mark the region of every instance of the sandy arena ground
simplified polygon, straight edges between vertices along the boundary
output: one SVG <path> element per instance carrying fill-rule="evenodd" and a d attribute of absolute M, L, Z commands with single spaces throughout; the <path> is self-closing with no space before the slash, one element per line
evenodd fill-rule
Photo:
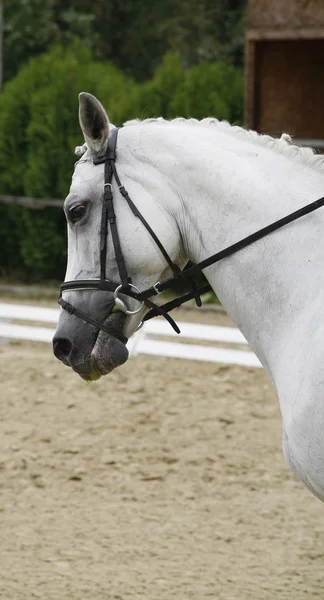
<path fill-rule="evenodd" d="M 89 386 L 52 356 L 50 345 L 23 343 L 0 344 L 0 446 L 0 597 L 6 600 L 211 600 L 307 600 L 324 597 L 324 507 L 288 471 L 281 452 L 281 423 L 277 400 L 263 370 L 142 356 L 133 359 L 117 372 Z M 200 315 L 193 320 L 215 320 Z"/>

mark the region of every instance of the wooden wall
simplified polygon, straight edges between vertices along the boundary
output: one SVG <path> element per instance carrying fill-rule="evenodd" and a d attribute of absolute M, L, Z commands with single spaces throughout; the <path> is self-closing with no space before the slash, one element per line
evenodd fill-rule
<path fill-rule="evenodd" d="M 324 138 L 324 39 L 322 40 L 303 40 L 275 41 L 258 42 L 257 47 L 257 54 L 255 62 L 255 80 L 253 122 L 250 127 L 259 131 L 277 135 L 284 131 L 301 138 L 320 137 Z"/>
<path fill-rule="evenodd" d="M 298 138 L 324 138 L 324 0 L 249 0 L 248 28 L 246 35 L 245 124 L 250 128 L 274 135 L 279 135 L 283 132 L 287 132 Z"/>
<path fill-rule="evenodd" d="M 249 0 L 248 9 L 248 29 L 287 29 L 296 30 L 306 28 L 319 28 L 324 27 L 324 0 Z"/>

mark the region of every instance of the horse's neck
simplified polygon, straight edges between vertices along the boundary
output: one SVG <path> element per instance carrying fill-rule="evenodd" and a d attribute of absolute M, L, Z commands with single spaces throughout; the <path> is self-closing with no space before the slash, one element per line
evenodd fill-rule
<path fill-rule="evenodd" d="M 225 307 L 239 326 L 268 371 L 278 393 L 283 419 L 283 446 L 286 458 L 292 469 L 311 490 L 323 500 L 324 496 L 323 458 L 324 454 L 324 413 L 323 409 L 324 351 L 324 207 L 274 233 L 208 269 L 206 275 Z M 164 192 L 170 179 L 178 195 L 172 195 L 178 210 L 176 217 L 189 257 L 196 262 L 277 219 L 323 196 L 324 192 L 324 169 L 303 166 L 302 160 L 294 160 L 251 144 L 249 150 L 257 155 L 243 155 L 247 150 L 235 152 L 229 148 L 225 151 L 207 141 L 204 148 L 185 139 L 180 150 L 176 138 L 157 165 L 165 175 Z M 174 155 L 175 168 L 167 157 Z M 165 172 L 163 157 L 169 162 Z"/>
<path fill-rule="evenodd" d="M 195 133 L 183 130 L 182 155 L 176 158 L 174 170 L 170 163 L 166 175 L 172 178 L 181 198 L 183 207 L 177 217 L 188 256 L 193 262 L 198 262 L 283 216 L 311 202 L 324 195 L 324 174 L 317 169 L 304 166 L 301 160 L 294 160 L 267 148 L 220 135 L 216 132 L 201 132 L 195 128 Z M 319 311 L 324 304 L 322 278 L 318 276 L 324 266 L 324 218 L 323 209 L 275 233 L 233 256 L 206 270 L 206 276 L 225 307 L 251 344 L 270 374 L 275 370 L 280 345 L 285 346 L 287 333 L 305 312 Z M 160 169 L 165 169 L 161 160 Z M 182 161 L 182 169 L 177 165 Z"/>

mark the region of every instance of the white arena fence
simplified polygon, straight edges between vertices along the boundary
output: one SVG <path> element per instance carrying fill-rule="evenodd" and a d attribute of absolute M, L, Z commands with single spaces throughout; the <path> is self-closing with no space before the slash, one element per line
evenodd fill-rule
<path fill-rule="evenodd" d="M 157 318 L 146 323 L 129 341 L 127 346 L 131 355 L 144 354 L 204 361 L 253 367 L 262 367 L 254 353 L 248 350 L 229 349 L 210 344 L 221 343 L 240 345 L 248 344 L 238 328 L 214 326 L 184 322 L 178 322 L 181 332 L 181 337 L 191 341 L 186 343 L 173 341 L 179 336 L 170 327 L 168 323 Z M 11 339 L 50 343 L 54 334 L 54 326 L 57 322 L 60 309 L 18 304 L 0 303 L 0 341 L 4 342 Z M 15 323 L 11 321 L 18 321 L 50 324 L 52 327 Z M 203 344 L 208 341 L 209 345 Z"/>

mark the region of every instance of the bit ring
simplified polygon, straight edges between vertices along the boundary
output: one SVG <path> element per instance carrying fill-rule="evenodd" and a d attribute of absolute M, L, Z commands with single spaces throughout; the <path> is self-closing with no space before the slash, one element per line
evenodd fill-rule
<path fill-rule="evenodd" d="M 123 285 L 120 285 L 115 289 L 114 294 L 114 298 L 115 304 L 119 310 L 123 312 L 127 315 L 134 315 L 138 313 L 142 310 L 144 303 L 144 301 L 140 301 L 141 303 L 140 307 L 132 311 L 128 309 L 125 303 L 122 299 L 118 297 L 118 293 L 121 288 L 122 290 Z M 140 291 L 136 286 L 132 284 L 127 284 L 138 293 L 140 293 Z"/>

